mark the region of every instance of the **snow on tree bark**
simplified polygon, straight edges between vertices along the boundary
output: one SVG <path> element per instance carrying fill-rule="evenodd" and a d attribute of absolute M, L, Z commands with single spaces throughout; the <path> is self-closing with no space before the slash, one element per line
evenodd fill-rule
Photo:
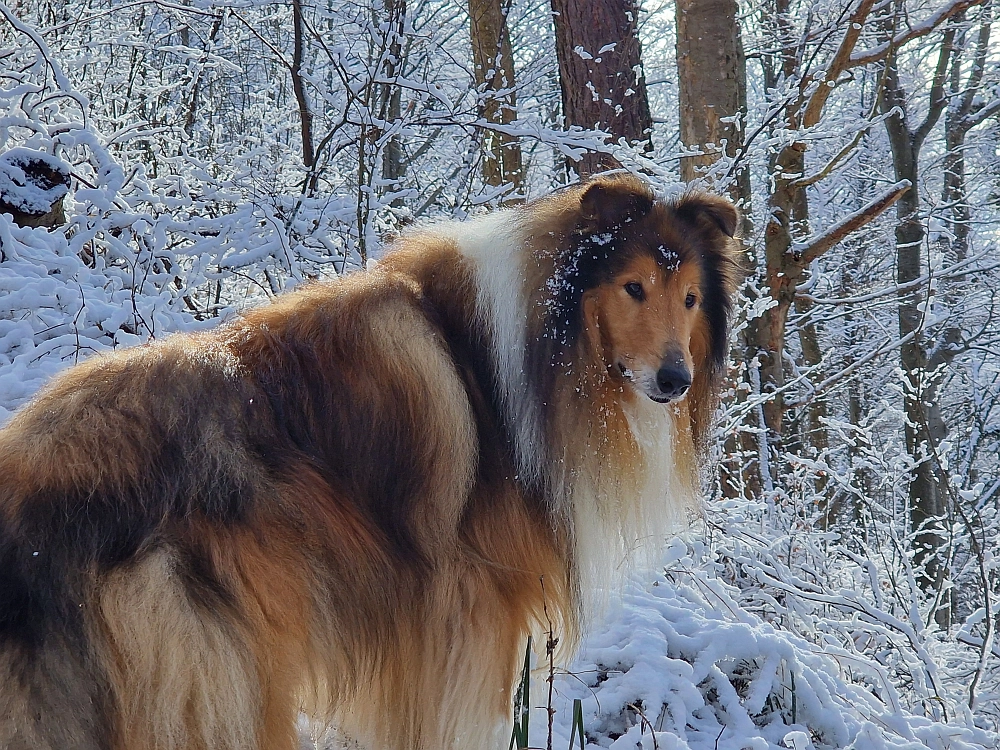
<path fill-rule="evenodd" d="M 14 148 L 0 155 L 0 213 L 10 213 L 17 224 L 23 227 L 42 227 L 53 228 L 66 223 L 63 201 L 70 188 L 70 166 L 60 159 L 36 150 L 25 148 Z"/>
<path fill-rule="evenodd" d="M 556 49 L 565 125 L 605 131 L 614 143 L 621 140 L 647 151 L 651 146 L 652 121 L 641 62 L 641 48 L 638 31 L 639 5 L 635 0 L 551 0 L 555 27 Z M 609 153 L 589 151 L 570 165 L 582 176 L 621 166 Z"/>
<path fill-rule="evenodd" d="M 507 19 L 511 4 L 510 0 L 469 0 L 470 30 L 472 49 L 472 60 L 477 88 L 480 94 L 479 113 L 484 121 L 507 126 L 517 118 L 517 105 L 513 56 Z M 510 184 L 513 194 L 523 191 L 524 174 L 520 144 L 517 137 L 501 130 L 486 129 L 483 136 L 485 157 L 482 167 L 484 181 L 495 188 Z"/>

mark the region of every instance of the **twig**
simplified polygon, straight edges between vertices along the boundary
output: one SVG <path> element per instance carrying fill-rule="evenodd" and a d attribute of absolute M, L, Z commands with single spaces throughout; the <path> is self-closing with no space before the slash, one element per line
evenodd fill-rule
<path fill-rule="evenodd" d="M 555 676 L 554 655 L 555 649 L 558 644 L 558 639 L 554 637 L 552 623 L 547 608 L 547 604 L 544 587 L 544 576 L 540 577 L 542 592 L 543 613 L 546 620 L 547 628 L 546 654 L 549 665 L 547 681 L 548 686 L 546 710 L 547 714 L 547 737 L 546 750 L 552 750 L 554 716 L 556 712 L 553 705 L 554 680 Z"/>
<path fill-rule="evenodd" d="M 658 750 L 658 744 L 655 731 L 653 725 L 645 715 L 642 709 L 638 705 L 633 703 L 627 706 L 637 713 L 640 718 L 640 728 L 641 734 L 644 734 L 645 729 L 648 725 L 651 734 L 654 750 Z"/>
<path fill-rule="evenodd" d="M 898 34 L 891 39 L 871 49 L 851 56 L 847 67 L 855 67 L 877 61 L 885 57 L 891 49 L 896 49 L 915 38 L 926 35 L 932 32 L 943 22 L 955 15 L 983 2 L 983 0 L 959 0 L 949 5 L 945 6 L 922 22 L 913 26 L 906 32 Z"/>

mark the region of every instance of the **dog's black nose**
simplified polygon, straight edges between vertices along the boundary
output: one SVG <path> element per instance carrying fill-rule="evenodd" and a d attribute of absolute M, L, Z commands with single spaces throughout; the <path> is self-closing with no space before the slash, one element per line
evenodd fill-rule
<path fill-rule="evenodd" d="M 691 384 L 691 375 L 687 367 L 681 364 L 671 364 L 662 366 L 658 371 L 656 378 L 657 386 L 664 396 L 671 398 L 678 398 L 686 393 Z"/>

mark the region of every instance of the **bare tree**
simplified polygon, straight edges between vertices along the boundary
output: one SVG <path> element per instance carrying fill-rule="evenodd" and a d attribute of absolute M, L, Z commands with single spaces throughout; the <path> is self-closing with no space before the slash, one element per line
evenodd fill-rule
<path fill-rule="evenodd" d="M 913 465 L 908 488 L 914 559 L 919 586 L 935 599 L 934 617 L 946 629 L 952 620 L 952 595 L 948 586 L 948 527 L 950 513 L 948 480 L 936 451 L 948 434 L 948 426 L 941 411 L 938 389 L 944 368 L 954 356 L 961 332 L 956 329 L 941 332 L 937 346 L 927 321 L 928 295 L 922 286 L 913 286 L 925 273 L 926 233 L 920 202 L 920 151 L 952 99 L 953 104 L 946 120 L 946 141 L 950 147 L 945 160 L 944 198 L 951 204 L 952 224 L 956 228 L 954 250 L 965 256 L 969 215 L 964 202 L 964 168 L 960 154 L 967 131 L 980 122 L 979 114 L 998 111 L 998 103 L 976 103 L 975 96 L 981 82 L 990 31 L 988 11 L 984 11 L 967 91 L 954 91 L 960 84 L 961 57 L 958 42 L 963 18 L 959 13 L 945 30 L 940 41 L 925 115 L 919 123 L 911 122 L 914 103 L 900 80 L 897 50 L 893 47 L 887 57 L 881 101 L 897 179 L 905 179 L 914 186 L 896 205 L 896 282 L 902 289 L 898 295 L 897 316 L 901 341 L 900 360 L 904 377 L 905 444 Z M 896 33 L 895 22 L 889 29 L 889 39 Z"/>
<path fill-rule="evenodd" d="M 766 7 L 763 19 L 770 41 L 762 56 L 765 89 L 774 92 L 774 108 L 768 115 L 773 131 L 784 130 L 780 146 L 769 155 L 769 195 L 760 280 L 775 303 L 752 323 L 749 337 L 760 364 L 760 388 L 765 399 L 760 438 L 780 445 L 786 434 L 787 389 L 786 337 L 789 314 L 796 304 L 796 289 L 809 280 L 811 266 L 838 242 L 885 211 L 911 187 L 902 180 L 875 195 L 850 217 L 815 233 L 809 226 L 808 189 L 833 175 L 855 149 L 869 126 L 860 128 L 824 163 L 808 169 L 806 156 L 831 97 L 836 90 L 856 79 L 849 71 L 882 60 L 899 46 L 928 34 L 973 4 L 973 0 L 954 0 L 888 40 L 865 49 L 861 45 L 863 34 L 884 21 L 891 10 L 873 0 L 844 5 L 839 15 L 814 28 L 798 29 L 793 24 L 790 0 L 775 0 Z M 817 330 L 801 324 L 798 331 L 807 365 L 818 365 L 820 351 Z M 823 446 L 825 437 L 815 424 L 813 439 Z M 800 301 L 797 311 L 806 317 L 810 310 Z M 822 419 L 822 406 L 812 414 L 813 422 Z"/>
<path fill-rule="evenodd" d="M 929 435 L 928 428 L 931 420 L 940 421 L 937 405 L 928 402 L 925 384 L 928 361 L 924 341 L 924 296 L 921 289 L 900 292 L 897 309 L 899 333 L 903 342 L 899 353 L 906 386 L 904 400 L 906 449 L 915 464 L 909 484 L 910 514 L 914 530 L 915 564 L 919 572 L 918 583 L 931 593 L 943 585 L 946 568 L 937 556 L 947 539 L 940 525 L 946 512 L 944 489 L 940 486 L 933 463 L 925 453 L 929 440 L 938 443 L 943 434 Z M 893 166 L 897 178 L 909 181 L 915 188 L 919 186 L 918 164 L 921 148 L 944 109 L 943 86 L 956 31 L 953 26 L 946 31 L 940 47 L 927 114 L 920 123 L 911 126 L 909 101 L 899 77 L 898 56 L 894 49 L 887 59 L 881 102 L 893 157 Z M 919 189 L 910 189 L 902 196 L 896 207 L 896 282 L 904 288 L 921 277 L 925 247 L 925 232 L 920 213 Z M 939 613 L 946 619 L 945 609 Z"/>

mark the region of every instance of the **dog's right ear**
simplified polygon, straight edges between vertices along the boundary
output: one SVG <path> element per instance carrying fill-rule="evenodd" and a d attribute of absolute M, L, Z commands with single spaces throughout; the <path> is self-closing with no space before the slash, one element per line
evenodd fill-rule
<path fill-rule="evenodd" d="M 618 175 L 598 178 L 588 184 L 581 195 L 580 204 L 581 218 L 584 226 L 594 231 L 606 231 L 615 229 L 642 218 L 649 214 L 654 204 L 654 196 L 649 187 L 639 179 L 631 175 Z"/>

